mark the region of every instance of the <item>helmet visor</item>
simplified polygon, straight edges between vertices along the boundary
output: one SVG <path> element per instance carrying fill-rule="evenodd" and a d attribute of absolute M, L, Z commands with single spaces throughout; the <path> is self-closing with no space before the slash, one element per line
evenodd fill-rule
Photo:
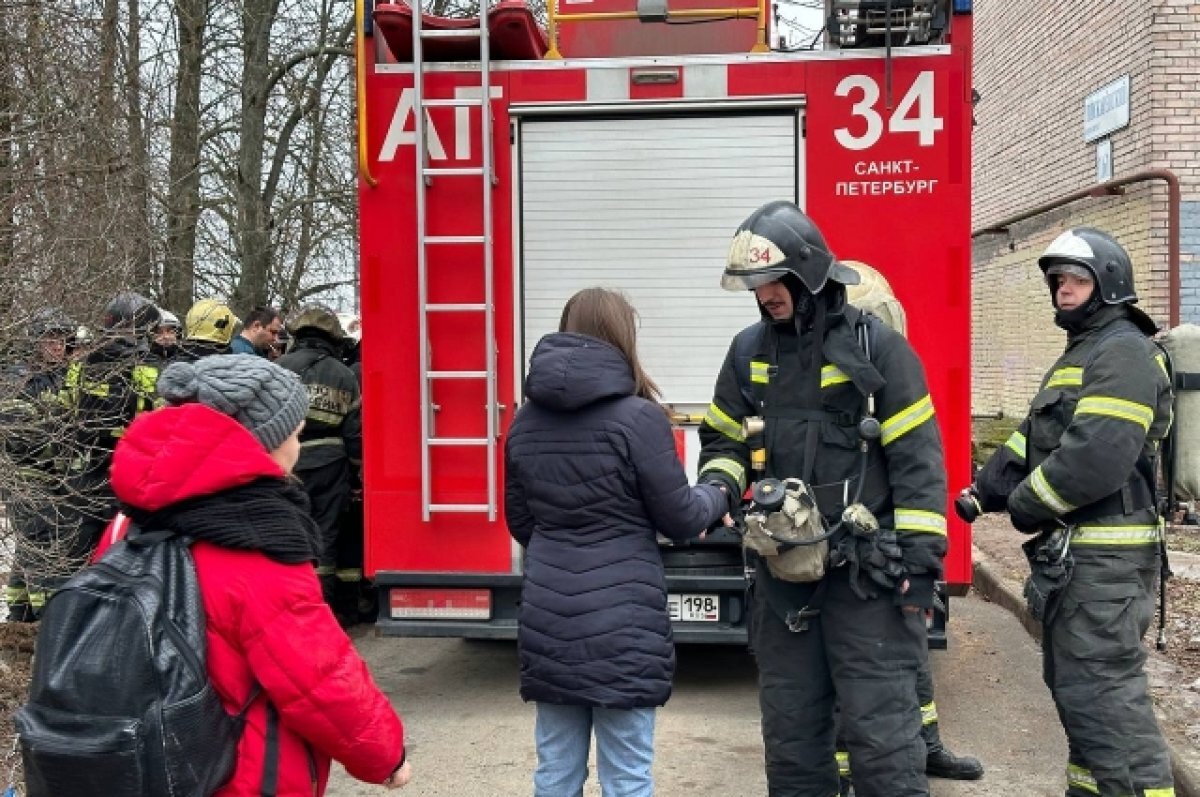
<path fill-rule="evenodd" d="M 1063 274 L 1073 276 L 1088 281 L 1094 281 L 1094 276 L 1090 268 L 1074 262 L 1063 260 L 1049 262 L 1045 267 L 1045 276 L 1052 277 Z"/>
<path fill-rule="evenodd" d="M 762 269 L 751 272 L 741 272 L 727 268 L 721 279 L 721 285 L 725 290 L 737 292 L 751 290 L 782 279 L 790 270 L 784 268 L 776 268 Z"/>

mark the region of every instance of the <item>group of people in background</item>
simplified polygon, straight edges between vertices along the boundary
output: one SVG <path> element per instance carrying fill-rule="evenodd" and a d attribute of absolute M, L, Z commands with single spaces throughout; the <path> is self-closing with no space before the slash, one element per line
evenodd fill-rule
<path fill-rule="evenodd" d="M 18 469 L 4 499 L 16 541 L 16 554 L 5 593 L 12 621 L 35 621 L 48 596 L 85 563 L 117 508 L 108 480 L 112 454 L 129 423 L 138 415 L 164 403 L 156 387 L 161 372 L 173 362 L 192 363 L 214 355 L 242 353 L 272 361 L 300 376 L 311 401 L 296 472 L 316 510 L 324 542 L 319 565 L 324 594 L 345 626 L 374 615 L 374 596 L 362 573 L 360 390 L 356 372 L 359 340 L 357 319 L 346 317 L 357 333 L 349 334 L 337 313 L 321 305 L 302 306 L 289 320 L 275 307 L 256 307 L 241 319 L 219 299 L 200 299 L 180 318 L 137 293 L 124 291 L 107 303 L 98 326 L 89 331 L 56 307 L 38 310 L 28 322 L 26 355 L 7 366 L 0 416 L 7 432 L 5 447 Z"/>
<path fill-rule="evenodd" d="M 36 314 L 29 327 L 30 357 L 5 377 L 11 386 L 0 408 L 6 453 L 20 470 L 3 497 L 17 542 L 7 593 L 11 621 L 37 621 L 53 591 L 135 529 L 179 534 L 189 539 L 206 616 L 207 676 L 228 712 L 244 720 L 233 776 L 217 794 L 323 794 L 334 758 L 359 780 L 399 789 L 411 778 L 400 718 L 373 680 L 342 628 L 374 615 L 374 597 L 362 581 L 362 510 L 354 511 L 362 453 L 357 337 L 348 334 L 337 314 L 320 304 L 301 307 L 287 319 L 275 308 L 256 308 L 242 321 L 218 299 L 199 300 L 180 320 L 137 293 L 121 292 L 106 305 L 99 328 L 86 338 L 65 314 L 52 308 Z"/>

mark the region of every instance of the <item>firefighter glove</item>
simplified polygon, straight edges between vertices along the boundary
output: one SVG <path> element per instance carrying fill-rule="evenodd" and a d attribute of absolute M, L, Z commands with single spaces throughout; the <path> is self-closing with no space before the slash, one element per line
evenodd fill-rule
<path fill-rule="evenodd" d="M 926 610 L 934 608 L 935 582 L 934 574 L 929 573 L 911 574 L 907 576 L 908 588 L 903 594 L 896 594 L 895 603 L 900 606 L 911 606 Z"/>

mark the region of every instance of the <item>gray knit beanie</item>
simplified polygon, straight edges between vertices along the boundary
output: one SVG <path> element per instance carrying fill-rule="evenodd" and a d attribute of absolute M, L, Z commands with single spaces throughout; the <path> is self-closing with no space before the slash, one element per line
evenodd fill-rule
<path fill-rule="evenodd" d="M 308 398 L 306 388 L 295 374 L 259 356 L 247 354 L 206 356 L 192 363 L 178 362 L 170 365 L 161 374 L 157 383 L 157 392 L 170 404 L 200 403 L 232 417 L 250 431 L 268 451 L 276 449 L 296 431 L 307 414 Z"/>

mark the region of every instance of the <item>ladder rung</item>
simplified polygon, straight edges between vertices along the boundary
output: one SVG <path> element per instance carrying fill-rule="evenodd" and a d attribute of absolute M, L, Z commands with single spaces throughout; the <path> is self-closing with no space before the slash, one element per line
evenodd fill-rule
<path fill-rule="evenodd" d="M 487 378 L 490 372 L 484 371 L 428 371 L 427 376 L 431 378 L 467 379 L 482 378 Z"/>
<path fill-rule="evenodd" d="M 487 438 L 430 438 L 428 442 L 432 446 L 485 446 L 489 443 Z"/>
<path fill-rule="evenodd" d="M 432 312 L 460 312 L 483 311 L 487 309 L 488 305 L 484 303 L 442 303 L 427 305 L 426 310 Z"/>
<path fill-rule="evenodd" d="M 469 236 L 426 236 L 425 241 L 428 244 L 482 244 L 486 242 L 486 238 L 483 236 L 467 235 Z"/>
<path fill-rule="evenodd" d="M 483 176 L 483 167 L 461 167 L 459 168 L 426 168 L 422 170 L 422 174 L 427 177 L 442 176 Z"/>
<path fill-rule="evenodd" d="M 459 28 L 439 30 L 429 29 L 422 29 L 421 34 L 422 38 L 438 39 L 455 39 L 478 38 L 482 35 L 480 27 L 472 27 L 470 28 Z"/>
<path fill-rule="evenodd" d="M 456 98 L 452 99 L 425 99 L 422 104 L 426 107 L 442 108 L 443 107 L 479 107 L 483 105 L 482 99 L 478 98 Z"/>
<path fill-rule="evenodd" d="M 461 513 L 492 512 L 492 507 L 487 504 L 430 504 L 429 509 L 430 512 L 456 512 Z"/>

